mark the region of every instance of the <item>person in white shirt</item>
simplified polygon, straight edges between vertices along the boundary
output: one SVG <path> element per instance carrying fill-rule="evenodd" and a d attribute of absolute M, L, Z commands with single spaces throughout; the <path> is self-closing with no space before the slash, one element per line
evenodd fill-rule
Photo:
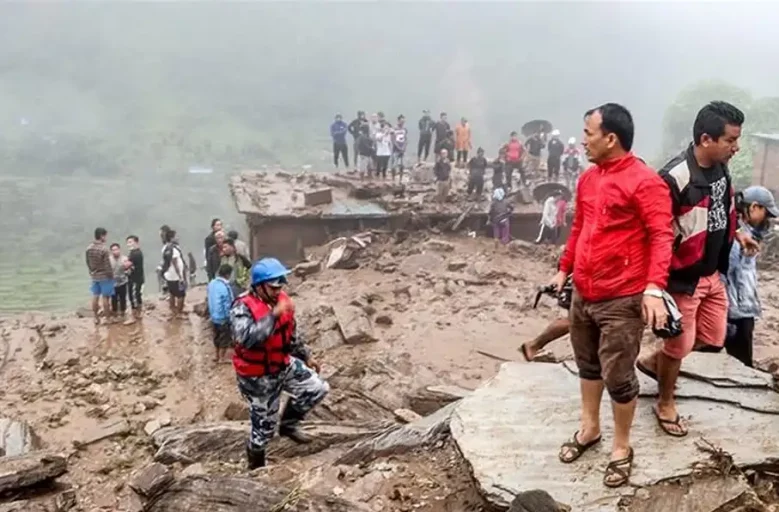
<path fill-rule="evenodd" d="M 540 224 L 541 228 L 538 237 L 535 242 L 537 244 L 547 241 L 554 243 L 557 231 L 557 201 L 561 194 L 558 192 L 548 197 L 544 202 Z"/>
<path fill-rule="evenodd" d="M 175 317 L 182 314 L 186 295 L 187 283 L 187 269 L 183 254 L 177 242 L 175 230 L 169 230 L 163 233 L 163 238 L 165 243 L 162 250 L 162 274 L 165 281 L 169 296 L 169 302 L 172 315 Z"/>
<path fill-rule="evenodd" d="M 377 133 L 375 138 L 377 162 L 376 176 L 386 179 L 390 158 L 392 154 L 393 135 L 391 127 L 388 123 L 385 122 Z"/>

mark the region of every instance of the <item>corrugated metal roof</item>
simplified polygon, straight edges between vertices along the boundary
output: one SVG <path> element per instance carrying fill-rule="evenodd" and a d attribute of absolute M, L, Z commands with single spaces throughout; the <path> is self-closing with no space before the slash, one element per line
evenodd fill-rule
<path fill-rule="evenodd" d="M 752 135 L 754 136 L 754 137 L 762 139 L 774 141 L 779 142 L 779 133 L 775 134 L 757 133 Z"/>

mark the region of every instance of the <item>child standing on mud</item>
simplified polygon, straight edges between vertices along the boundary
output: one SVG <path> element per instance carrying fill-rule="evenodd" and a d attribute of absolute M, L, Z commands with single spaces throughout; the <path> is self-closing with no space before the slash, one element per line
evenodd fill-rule
<path fill-rule="evenodd" d="M 110 245 L 111 257 L 111 265 L 113 270 L 114 282 L 114 293 L 111 299 L 111 309 L 115 318 L 125 317 L 127 306 L 128 272 L 132 264 L 121 252 L 121 247 L 117 242 Z M 135 320 L 131 317 L 124 323 L 131 324 Z"/>
<path fill-rule="evenodd" d="M 229 281 L 234 269 L 230 264 L 222 264 L 218 270 L 218 275 L 208 284 L 207 291 L 208 308 L 214 335 L 215 356 L 214 363 L 227 362 L 226 355 L 228 348 L 232 346 L 232 337 L 229 317 L 231 307 L 235 297 L 233 287 Z"/>
<path fill-rule="evenodd" d="M 512 206 L 505 197 L 505 192 L 503 188 L 498 188 L 494 190 L 489 212 L 489 221 L 492 225 L 496 249 L 499 242 L 505 245 L 509 243 L 510 239 L 510 217 L 512 210 Z"/>
<path fill-rule="evenodd" d="M 727 290 L 729 304 L 727 333 L 725 347 L 728 354 L 738 359 L 748 367 L 753 367 L 753 332 L 756 318 L 761 317 L 761 306 L 758 294 L 756 255 L 745 252 L 740 243 L 734 243 L 731 249 L 729 266 L 727 279 L 728 283 Z M 772 194 L 766 187 L 753 186 L 736 195 L 736 207 L 739 217 L 739 229 L 748 232 L 757 242 L 763 238 L 770 228 L 770 219 L 779 216 L 779 212 Z"/>

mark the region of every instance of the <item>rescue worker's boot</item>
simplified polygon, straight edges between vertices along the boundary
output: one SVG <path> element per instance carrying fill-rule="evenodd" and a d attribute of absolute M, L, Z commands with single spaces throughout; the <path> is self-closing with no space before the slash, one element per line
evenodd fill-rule
<path fill-rule="evenodd" d="M 248 468 L 250 471 L 259 468 L 266 467 L 265 449 L 258 449 L 253 447 L 247 443 L 246 449 L 248 464 Z"/>
<path fill-rule="evenodd" d="M 306 434 L 299 429 L 299 424 L 305 414 L 300 413 L 289 401 L 280 420 L 279 435 L 284 436 L 299 444 L 307 444 L 312 441 L 311 437 Z"/>

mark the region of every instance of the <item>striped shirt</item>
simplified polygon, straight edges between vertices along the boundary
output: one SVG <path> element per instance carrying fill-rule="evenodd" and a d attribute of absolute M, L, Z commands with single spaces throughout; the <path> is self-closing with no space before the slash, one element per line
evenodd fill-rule
<path fill-rule="evenodd" d="M 110 259 L 110 252 L 107 246 L 103 242 L 93 241 L 86 250 L 86 262 L 90 276 L 95 281 L 113 279 L 113 270 Z"/>

